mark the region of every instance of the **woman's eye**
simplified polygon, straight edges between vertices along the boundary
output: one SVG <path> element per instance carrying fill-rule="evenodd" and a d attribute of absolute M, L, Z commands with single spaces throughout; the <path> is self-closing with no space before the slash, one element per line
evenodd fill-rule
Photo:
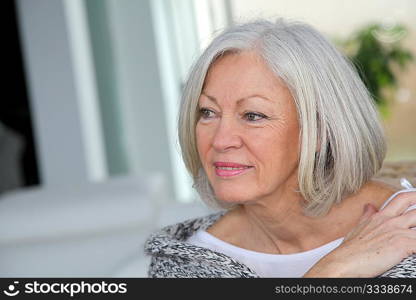
<path fill-rule="evenodd" d="M 252 122 L 254 121 L 258 121 L 263 119 L 267 119 L 267 116 L 263 114 L 254 112 L 248 112 L 244 114 L 245 119 Z"/>
<path fill-rule="evenodd" d="M 204 108 L 202 108 L 199 110 L 200 116 L 203 119 L 209 119 L 214 117 L 215 115 L 215 114 L 212 110 Z"/>

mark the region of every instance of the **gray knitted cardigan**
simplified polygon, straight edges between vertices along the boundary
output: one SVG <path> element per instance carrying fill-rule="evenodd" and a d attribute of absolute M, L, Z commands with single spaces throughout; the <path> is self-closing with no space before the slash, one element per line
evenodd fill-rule
<path fill-rule="evenodd" d="M 249 278 L 260 277 L 255 272 L 245 265 L 224 254 L 188 243 L 185 241 L 199 229 L 205 230 L 213 224 L 225 213 L 219 212 L 204 217 L 192 219 L 165 227 L 159 231 L 151 235 L 145 243 L 145 252 L 151 256 L 151 260 L 148 272 L 148 277 L 161 278 Z M 400 263 L 380 276 L 381 277 L 409 277 L 416 278 L 416 254 L 405 259 Z"/>

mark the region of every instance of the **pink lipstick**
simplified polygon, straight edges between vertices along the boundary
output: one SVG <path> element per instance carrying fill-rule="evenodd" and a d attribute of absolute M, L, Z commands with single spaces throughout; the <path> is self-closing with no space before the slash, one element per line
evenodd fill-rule
<path fill-rule="evenodd" d="M 216 175 L 222 177 L 230 177 L 242 174 L 254 167 L 247 165 L 246 165 L 230 162 L 216 162 L 214 163 Z"/>

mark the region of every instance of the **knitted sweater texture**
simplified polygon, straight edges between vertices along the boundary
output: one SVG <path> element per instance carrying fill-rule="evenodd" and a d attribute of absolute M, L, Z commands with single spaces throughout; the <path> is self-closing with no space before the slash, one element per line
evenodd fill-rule
<path fill-rule="evenodd" d="M 173 225 L 167 226 L 153 234 L 148 238 L 145 244 L 145 253 L 151 256 L 151 261 L 148 272 L 148 277 L 159 278 L 254 278 L 259 277 L 255 272 L 245 265 L 226 255 L 212 250 L 187 243 L 186 240 L 198 230 L 205 230 L 217 221 L 225 212 L 218 212 L 207 216 L 188 220 Z M 382 274 L 378 277 L 409 277 L 416 278 L 416 255 L 412 255 L 405 259 L 393 268 Z"/>

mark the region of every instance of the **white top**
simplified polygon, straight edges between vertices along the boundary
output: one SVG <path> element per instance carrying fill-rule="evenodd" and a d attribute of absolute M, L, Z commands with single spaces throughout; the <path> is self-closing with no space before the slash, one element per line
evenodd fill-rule
<path fill-rule="evenodd" d="M 246 265 L 261 277 L 301 277 L 315 264 L 324 256 L 333 250 L 341 244 L 344 238 L 340 238 L 317 248 L 302 252 L 291 254 L 270 254 L 253 251 L 238 247 L 223 241 L 217 238 L 204 230 L 198 230 L 195 234 L 190 237 L 187 242 L 202 247 L 225 254 Z M 413 188 L 406 179 L 401 181 L 402 185 L 405 189 L 399 191 L 394 194 L 383 204 L 382 209 L 395 197 L 399 194 L 405 192 L 416 192 L 416 188 Z M 406 210 L 416 209 L 416 204 Z"/>

